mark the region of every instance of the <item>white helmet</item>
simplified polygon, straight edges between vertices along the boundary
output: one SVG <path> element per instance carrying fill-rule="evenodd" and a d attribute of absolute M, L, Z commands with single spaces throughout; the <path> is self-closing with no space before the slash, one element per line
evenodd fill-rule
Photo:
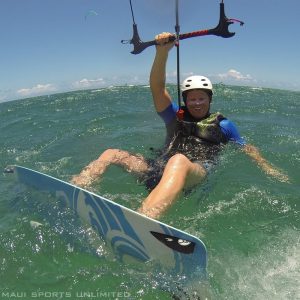
<path fill-rule="evenodd" d="M 203 89 L 211 91 L 213 94 L 212 87 L 213 89 L 211 81 L 206 77 L 202 76 L 190 76 L 184 80 L 182 84 L 181 91 L 184 92 L 189 90 L 198 89 Z"/>

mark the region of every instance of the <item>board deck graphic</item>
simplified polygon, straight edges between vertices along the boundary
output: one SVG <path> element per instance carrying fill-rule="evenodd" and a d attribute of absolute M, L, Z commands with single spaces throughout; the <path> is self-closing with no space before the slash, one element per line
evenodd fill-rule
<path fill-rule="evenodd" d="M 207 254 L 205 246 L 201 240 L 185 232 L 153 219 L 147 217 L 114 202 L 81 188 L 48 175 L 20 166 L 13 166 L 6 169 L 6 173 L 12 173 L 16 175 L 17 180 L 21 183 L 34 188 L 38 190 L 48 192 L 53 194 L 71 208 L 76 211 L 82 222 L 92 227 L 122 261 L 133 260 L 140 262 L 150 262 L 169 273 L 188 277 L 192 277 L 196 274 L 206 275 Z"/>

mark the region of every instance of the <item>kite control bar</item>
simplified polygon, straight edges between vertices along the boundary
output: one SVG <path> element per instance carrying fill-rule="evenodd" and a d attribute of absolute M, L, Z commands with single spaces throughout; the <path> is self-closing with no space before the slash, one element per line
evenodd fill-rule
<path fill-rule="evenodd" d="M 235 35 L 235 33 L 229 31 L 229 26 L 235 22 L 239 22 L 241 26 L 245 23 L 236 19 L 228 19 L 225 14 L 225 10 L 223 0 L 220 4 L 220 17 L 218 25 L 212 29 L 206 29 L 187 33 L 179 34 L 178 39 L 181 40 L 189 38 L 202 36 L 211 35 L 219 36 L 225 38 L 229 38 Z M 140 38 L 138 32 L 137 25 L 134 21 L 133 26 L 133 36 L 131 40 L 122 40 L 121 43 L 126 44 L 133 44 L 134 48 L 131 52 L 133 54 L 139 54 L 148 47 L 152 46 L 157 44 L 155 40 L 150 41 L 146 42 L 142 42 Z M 176 35 L 170 38 L 170 41 L 176 41 Z"/>

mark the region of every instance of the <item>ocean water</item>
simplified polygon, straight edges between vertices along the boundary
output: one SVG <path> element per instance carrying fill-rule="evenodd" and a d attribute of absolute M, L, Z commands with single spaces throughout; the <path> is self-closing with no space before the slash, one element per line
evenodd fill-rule
<path fill-rule="evenodd" d="M 216 88 L 211 111 L 219 111 L 236 123 L 242 136 L 250 143 L 258 147 L 265 158 L 289 176 L 291 183 L 283 183 L 263 173 L 254 162 L 234 145 L 228 145 L 222 153 L 217 167 L 208 177 L 204 183 L 181 197 L 160 220 L 201 238 L 208 248 L 208 273 L 210 289 L 214 299 L 246 300 L 269 299 L 275 300 L 290 299 L 300 299 L 300 158 L 300 93 L 273 89 L 227 86 L 219 84 Z M 54 199 L 18 186 L 10 175 L 0 174 L 0 299 L 172 299 L 169 294 L 159 289 L 147 270 L 120 264 L 116 259 L 108 259 L 105 247 L 94 251 L 92 245 L 95 238 L 92 233 L 78 223 L 71 212 L 60 210 Z M 163 146 L 165 132 L 163 123 L 155 113 L 148 86 L 124 86 L 66 93 L 8 102 L 0 104 L 0 169 L 10 164 L 22 165 L 48 174 L 67 181 L 107 148 L 119 148 L 150 157 L 154 156 L 153 149 L 159 149 Z M 95 192 L 135 210 L 147 195 L 147 189 L 137 182 L 136 178 L 117 167 L 111 167 L 100 181 L 95 182 L 91 189 Z M 176 86 L 169 86 L 172 94 L 176 96 Z M 34 227 L 32 222 L 40 222 L 42 226 Z"/>

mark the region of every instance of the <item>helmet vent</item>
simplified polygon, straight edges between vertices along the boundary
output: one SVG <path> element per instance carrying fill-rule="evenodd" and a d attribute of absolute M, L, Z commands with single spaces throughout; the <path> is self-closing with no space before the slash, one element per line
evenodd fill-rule
<path fill-rule="evenodd" d="M 185 85 L 185 87 L 190 87 L 190 84 L 186 84 L 188 85 Z"/>

